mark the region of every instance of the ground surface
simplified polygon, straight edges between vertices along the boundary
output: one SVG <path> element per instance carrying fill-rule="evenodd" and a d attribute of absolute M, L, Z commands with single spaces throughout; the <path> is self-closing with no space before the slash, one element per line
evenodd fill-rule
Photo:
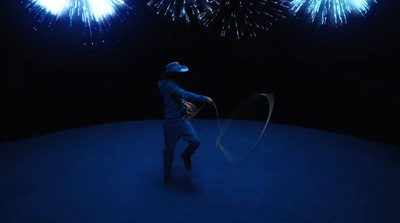
<path fill-rule="evenodd" d="M 241 164 L 231 164 L 219 149 L 215 148 L 217 132 L 215 120 L 192 120 L 202 144 L 193 158 L 193 171 L 186 171 L 179 156 L 185 145 L 181 140 L 176 149 L 173 173 L 173 185 L 170 189 L 163 184 L 162 162 L 163 138 L 161 120 L 114 123 L 64 131 L 0 145 L 0 222 L 202 222 L 342 222 L 400 222 L 400 191 L 400 152 L 399 148 L 347 136 L 280 124 L 270 124 L 259 145 L 250 158 Z M 224 134 L 223 141 L 225 147 L 236 155 L 252 146 L 262 128 L 263 122 L 235 121 Z"/>

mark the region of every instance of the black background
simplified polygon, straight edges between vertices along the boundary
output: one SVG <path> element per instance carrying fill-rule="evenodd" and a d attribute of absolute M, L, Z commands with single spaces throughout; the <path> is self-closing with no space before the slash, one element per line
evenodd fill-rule
<path fill-rule="evenodd" d="M 65 129 L 110 122 L 162 118 L 162 104 L 156 83 L 166 64 L 175 60 L 189 66 L 193 79 L 184 86 L 189 90 L 212 97 L 219 107 L 222 117 L 226 117 L 235 106 L 250 95 L 262 92 L 271 92 L 276 96 L 275 108 L 271 121 L 352 135 L 399 146 L 397 138 L 400 107 L 398 86 L 399 64 L 398 49 L 399 31 L 398 1 L 382 1 L 372 5 L 372 10 L 366 17 L 350 15 L 348 24 L 334 28 L 330 26 L 320 27 L 292 16 L 275 24 L 271 31 L 262 33 L 255 39 L 246 38 L 239 40 L 223 38 L 214 30 L 208 30 L 195 23 L 173 22 L 166 17 L 157 15 L 142 2 L 130 2 L 134 8 L 123 22 L 113 21 L 112 28 L 101 35 L 84 36 L 79 23 L 70 27 L 68 19 L 60 19 L 49 28 L 45 22 L 39 24 L 22 2 L 7 2 L 3 8 L 2 57 L 3 70 L 0 81 L 1 100 L 0 137 L 1 142 L 14 140 Z M 211 111 L 201 117 L 214 118 Z"/>

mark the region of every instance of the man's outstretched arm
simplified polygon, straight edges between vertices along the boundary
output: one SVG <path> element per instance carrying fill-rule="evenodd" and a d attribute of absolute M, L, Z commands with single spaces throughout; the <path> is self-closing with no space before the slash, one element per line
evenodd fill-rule
<path fill-rule="evenodd" d="M 185 90 L 180 87 L 175 83 L 171 83 L 172 93 L 172 96 L 179 98 L 181 98 L 188 101 L 202 103 L 206 103 L 204 102 L 211 103 L 212 101 L 212 99 L 206 96 L 193 93 Z"/>

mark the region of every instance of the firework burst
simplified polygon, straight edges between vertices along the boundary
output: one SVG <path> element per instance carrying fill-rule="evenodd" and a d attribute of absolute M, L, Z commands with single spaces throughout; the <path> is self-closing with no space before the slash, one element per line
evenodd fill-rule
<path fill-rule="evenodd" d="M 265 30 L 269 30 L 274 23 L 281 19 L 285 18 L 285 12 L 288 8 L 288 4 L 286 1 L 264 0 L 212 0 L 208 5 L 201 18 L 202 18 L 203 23 L 206 27 L 215 26 L 220 30 L 220 35 L 224 37 L 230 35 L 234 36 L 237 40 L 245 36 L 256 37 L 258 31 Z"/>
<path fill-rule="evenodd" d="M 38 20 L 39 23 L 43 23 L 48 22 L 48 26 L 50 26 L 56 21 L 62 17 L 69 17 L 71 27 L 74 21 L 81 21 L 89 31 L 91 37 L 94 29 L 101 33 L 111 27 L 111 17 L 116 17 L 123 21 L 124 14 L 129 12 L 132 8 L 124 0 L 29 0 L 26 6 L 30 12 L 34 14 L 34 18 Z"/>
<path fill-rule="evenodd" d="M 174 21 L 180 19 L 184 19 L 188 24 L 193 20 L 200 20 L 202 13 L 210 2 L 207 0 L 151 0 L 146 4 L 150 7 L 156 10 L 157 14 L 161 14 L 169 17 Z"/>
<path fill-rule="evenodd" d="M 333 26 L 347 24 L 347 15 L 353 12 L 353 11 L 357 12 L 363 16 L 365 16 L 370 9 L 369 1 L 377 2 L 374 0 L 292 0 L 290 10 L 294 12 L 294 16 L 302 13 L 304 14 L 308 14 L 312 22 L 316 22 L 320 25 L 325 25 L 329 23 L 335 25 Z"/>

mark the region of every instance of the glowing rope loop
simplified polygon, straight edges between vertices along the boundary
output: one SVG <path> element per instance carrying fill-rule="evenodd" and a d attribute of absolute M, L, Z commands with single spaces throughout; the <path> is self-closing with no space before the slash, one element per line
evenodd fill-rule
<path fill-rule="evenodd" d="M 271 93 L 260 93 L 251 96 L 244 101 L 236 107 L 230 115 L 230 119 L 234 119 L 238 115 L 241 108 L 245 105 L 254 102 L 257 98 L 262 97 L 268 100 L 269 110 L 268 109 L 267 119 L 261 132 L 258 139 L 249 152 L 246 156 L 242 158 L 238 158 L 227 150 L 222 144 L 222 133 L 224 133 L 228 127 L 230 123 L 224 125 L 224 128 L 221 128 L 219 118 L 219 114 L 218 109 L 215 103 L 212 103 L 216 112 L 217 123 L 218 127 L 218 136 L 216 142 L 216 147 L 220 149 L 224 154 L 227 159 L 232 163 L 239 163 L 245 161 L 254 152 L 266 130 L 268 124 L 273 110 L 274 104 L 274 95 Z M 196 116 L 205 105 L 204 104 L 194 113 L 189 117 L 183 119 L 191 119 Z"/>

